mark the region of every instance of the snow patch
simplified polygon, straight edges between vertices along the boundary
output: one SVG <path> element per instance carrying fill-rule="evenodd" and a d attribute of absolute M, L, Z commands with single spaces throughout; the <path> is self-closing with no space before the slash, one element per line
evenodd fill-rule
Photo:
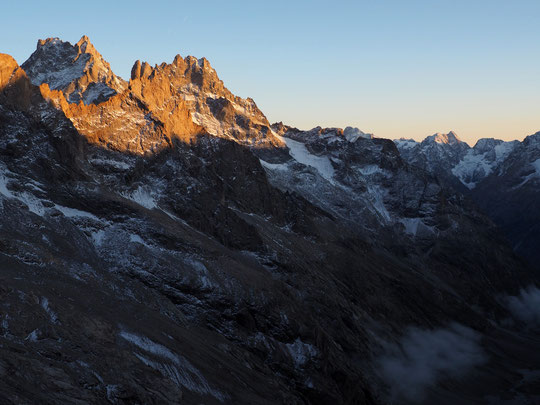
<path fill-rule="evenodd" d="M 361 129 L 350 127 L 346 127 L 343 133 L 346 140 L 352 143 L 356 142 L 359 138 L 370 139 L 372 138 L 372 134 L 367 134 L 360 130 Z"/>
<path fill-rule="evenodd" d="M 97 247 L 101 246 L 102 243 L 105 235 L 105 231 L 103 230 L 96 230 L 91 233 L 91 237 L 93 244 Z"/>
<path fill-rule="evenodd" d="M 174 353 L 166 347 L 151 340 L 149 338 L 124 331 L 120 331 L 120 337 L 148 353 L 167 361 L 167 362 L 152 360 L 138 353 L 134 353 L 139 360 L 148 366 L 154 368 L 177 384 L 193 392 L 203 395 L 209 394 L 222 402 L 226 399 L 225 395 L 219 391 L 211 387 L 200 371 L 196 368 L 184 357 Z"/>
<path fill-rule="evenodd" d="M 486 149 L 485 143 L 476 145 L 475 148 L 469 149 L 462 159 L 452 170 L 452 174 L 458 178 L 467 188 L 472 189 L 476 187 L 477 183 L 492 173 L 497 166 L 515 149 L 515 142 L 500 142 L 500 143 L 494 146 L 492 150 Z"/>
<path fill-rule="evenodd" d="M 332 184 L 335 184 L 333 177 L 334 175 L 334 169 L 329 159 L 325 156 L 317 156 L 309 152 L 306 147 L 302 142 L 295 141 L 289 138 L 283 137 L 278 137 L 283 141 L 284 141 L 289 149 L 290 154 L 297 162 L 315 168 L 321 176 Z"/>
<path fill-rule="evenodd" d="M 540 159 L 538 159 L 530 163 L 534 170 L 535 171 L 531 173 L 524 177 L 520 184 L 517 184 L 519 185 L 513 187 L 513 189 L 517 189 L 523 186 L 523 185 L 536 178 L 540 178 Z"/>
<path fill-rule="evenodd" d="M 309 344 L 302 342 L 300 338 L 297 338 L 294 342 L 286 345 L 286 347 L 294 362 L 297 367 L 301 367 L 305 365 L 307 361 L 316 356 L 318 352 L 316 348 Z"/>
<path fill-rule="evenodd" d="M 24 339 L 32 342 L 36 342 L 38 338 L 38 334 L 39 330 L 37 329 L 34 330 Z"/>
<path fill-rule="evenodd" d="M 156 208 L 157 204 L 153 196 L 151 191 L 146 187 L 139 187 L 134 191 L 130 193 L 122 193 L 122 196 L 129 199 L 146 208 L 151 209 Z"/>
<path fill-rule="evenodd" d="M 407 150 L 412 148 L 419 144 L 419 143 L 412 139 L 405 139 L 401 138 L 403 139 L 394 140 L 394 142 L 398 148 L 398 149 L 403 150 Z"/>
<path fill-rule="evenodd" d="M 403 218 L 399 220 L 405 227 L 405 232 L 408 234 L 415 236 L 417 232 L 419 223 L 421 223 L 421 222 L 420 218 Z"/>
<path fill-rule="evenodd" d="M 115 160 L 105 159 L 95 158 L 90 160 L 90 163 L 94 165 L 105 166 L 110 166 L 120 170 L 126 170 L 130 168 L 130 165 L 124 162 Z"/>
<path fill-rule="evenodd" d="M 363 167 L 358 168 L 358 171 L 363 175 L 371 175 L 377 173 L 384 173 L 384 172 L 378 165 L 372 164 L 374 165 L 367 165 Z"/>
<path fill-rule="evenodd" d="M 537 176 L 540 177 L 540 158 L 531 163 L 531 164 L 536 171 Z"/>
<path fill-rule="evenodd" d="M 384 204 L 384 193 L 380 186 L 376 186 L 368 185 L 366 193 L 370 202 L 376 213 L 378 213 L 381 217 L 387 221 L 389 221 L 391 217 L 389 212 Z"/>
<path fill-rule="evenodd" d="M 97 221 L 100 221 L 100 219 L 94 215 L 88 212 L 76 209 L 55 204 L 56 209 L 64 214 L 64 216 L 71 218 L 72 217 L 84 217 L 93 219 Z"/>
<path fill-rule="evenodd" d="M 276 170 L 285 171 L 290 169 L 286 163 L 276 164 L 269 163 L 261 159 L 259 159 L 262 166 L 266 169 L 272 170 Z"/>
<path fill-rule="evenodd" d="M 46 297 L 42 297 L 40 303 L 42 307 L 49 316 L 50 319 L 53 324 L 55 324 L 59 323 L 57 314 L 50 308 L 48 299 Z"/>

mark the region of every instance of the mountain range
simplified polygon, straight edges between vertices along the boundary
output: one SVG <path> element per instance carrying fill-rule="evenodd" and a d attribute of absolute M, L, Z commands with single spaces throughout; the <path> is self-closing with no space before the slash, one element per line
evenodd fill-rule
<path fill-rule="evenodd" d="M 401 155 L 408 163 L 422 168 L 438 177 L 476 202 L 481 209 L 498 225 L 510 242 L 515 252 L 529 261 L 530 265 L 539 270 L 540 256 L 540 217 L 537 209 L 540 205 L 540 132 L 526 137 L 522 142 L 516 141 L 505 142 L 491 138 L 479 139 L 472 149 L 454 133 L 445 134 L 435 134 L 420 142 L 402 139 L 395 141 Z"/>
<path fill-rule="evenodd" d="M 267 404 L 512 403 L 540 400 L 538 313 L 534 312 L 539 278 L 535 258 L 540 223 L 538 216 L 540 134 L 520 142 L 481 140 L 471 149 L 453 133 L 433 135 L 422 142 L 380 139 L 354 128 L 315 128 L 306 132 L 281 123 L 271 124 L 253 100 L 236 97 L 225 86 L 207 60 L 177 55 L 170 64 L 134 63 L 129 81 L 119 78 L 85 35 L 74 45 L 54 37 L 38 41 L 36 51 L 20 66 L 10 55 L 0 54 L 0 370 L 0 399 L 2 403 L 224 404 Z"/>

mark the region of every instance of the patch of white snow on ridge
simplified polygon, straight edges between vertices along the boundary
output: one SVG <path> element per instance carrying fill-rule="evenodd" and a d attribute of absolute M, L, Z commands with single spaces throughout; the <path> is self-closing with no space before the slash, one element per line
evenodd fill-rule
<path fill-rule="evenodd" d="M 205 378 L 198 369 L 193 366 L 187 359 L 174 353 L 166 347 L 151 340 L 149 338 L 124 331 L 120 331 L 120 337 L 148 353 L 160 358 L 166 362 L 152 360 L 138 353 L 134 353 L 137 358 L 145 364 L 157 370 L 165 376 L 169 378 L 178 385 L 202 395 L 208 394 L 223 402 L 226 398 L 224 394 L 217 390 L 211 387 Z"/>
<path fill-rule="evenodd" d="M 151 249 L 152 247 L 145 242 L 139 235 L 131 233 L 132 234 L 129 234 L 130 243 L 137 243 L 142 245 L 146 247 Z"/>
<path fill-rule="evenodd" d="M 378 165 L 372 164 L 371 165 L 367 165 L 359 168 L 358 171 L 363 175 L 371 175 L 377 173 L 384 173 L 384 172 Z"/>
<path fill-rule="evenodd" d="M 399 220 L 404 226 L 405 227 L 405 231 L 407 234 L 415 236 L 417 232 L 418 228 L 418 226 L 421 221 L 419 218 L 403 218 Z"/>
<path fill-rule="evenodd" d="M 316 356 L 318 352 L 316 348 L 309 344 L 302 342 L 300 338 L 297 338 L 294 342 L 290 344 L 286 344 L 287 349 L 297 367 L 300 367 L 306 364 L 308 360 Z"/>
<path fill-rule="evenodd" d="M 72 217 L 84 217 L 93 219 L 97 221 L 100 221 L 100 219 L 94 215 L 88 212 L 76 209 L 55 204 L 55 208 L 64 214 L 64 216 L 71 218 Z"/>
<path fill-rule="evenodd" d="M 480 175 L 482 179 L 489 175 L 495 162 L 488 162 L 485 157 L 487 153 L 478 154 L 474 154 L 474 149 L 470 149 L 463 158 L 452 170 L 452 174 L 458 178 L 464 185 L 470 189 L 472 189 L 476 186 L 476 182 L 472 181 L 472 179 L 475 174 Z"/>
<path fill-rule="evenodd" d="M 26 340 L 28 340 L 32 342 L 36 342 L 38 339 L 38 334 L 39 330 L 38 329 L 34 329 L 25 339 Z"/>
<path fill-rule="evenodd" d="M 273 170 L 281 170 L 283 171 L 288 170 L 288 166 L 286 163 L 278 164 L 269 163 L 261 159 L 260 158 L 260 162 L 262 166 L 266 169 Z"/>
<path fill-rule="evenodd" d="M 105 231 L 103 230 L 97 230 L 91 233 L 91 237 L 93 244 L 97 247 L 101 246 L 101 245 L 103 242 L 105 235 Z"/>
<path fill-rule="evenodd" d="M 41 200 L 30 193 L 26 192 L 14 192 L 10 191 L 7 187 L 8 179 L 4 174 L 0 174 L 0 193 L 4 196 L 11 199 L 16 199 L 27 205 L 28 209 L 32 212 L 42 217 L 45 214 L 46 210 L 41 201 Z M 27 184 L 33 188 L 39 190 L 40 188 L 33 184 L 29 182 Z"/>
<path fill-rule="evenodd" d="M 90 104 L 97 100 L 101 96 L 108 98 L 115 94 L 117 92 L 112 89 L 104 83 L 95 83 L 91 86 L 88 86 L 86 90 L 84 91 L 83 96 L 83 100 L 86 105 Z"/>
<path fill-rule="evenodd" d="M 9 198 L 15 198 L 15 197 L 12 193 L 7 187 L 7 179 L 5 176 L 1 175 L 0 176 L 0 193 Z"/>
<path fill-rule="evenodd" d="M 368 185 L 367 190 L 367 194 L 372 205 L 376 213 L 378 213 L 384 220 L 389 221 L 391 218 L 390 214 L 384 204 L 384 193 L 381 188 L 382 187 L 376 186 L 372 186 Z"/>
<path fill-rule="evenodd" d="M 26 192 L 22 192 L 24 193 L 20 193 L 19 200 L 26 204 L 29 210 L 30 211 L 40 216 L 42 216 L 45 214 L 46 210 L 42 203 L 40 202 L 42 201 L 31 194 Z"/>
<path fill-rule="evenodd" d="M 41 305 L 42 307 L 49 316 L 51 322 L 55 324 L 58 323 L 58 317 L 56 313 L 50 308 L 48 299 L 46 297 L 42 297 L 41 300 Z"/>
<path fill-rule="evenodd" d="M 318 171 L 320 175 L 332 184 L 335 184 L 333 179 L 334 173 L 334 169 L 329 159 L 325 156 L 317 156 L 310 153 L 302 142 L 295 141 L 289 138 L 283 137 L 278 137 L 283 141 L 284 141 L 289 149 L 290 154 L 297 162 L 314 168 Z"/>
<path fill-rule="evenodd" d="M 515 148 L 515 142 L 503 142 L 497 145 L 496 145 L 494 149 L 496 154 L 496 159 L 499 163 L 500 162 L 506 158 Z"/>
<path fill-rule="evenodd" d="M 433 226 L 429 226 L 424 223 L 421 218 L 400 218 L 398 221 L 404 225 L 405 229 L 405 233 L 409 235 L 414 237 L 419 236 L 425 236 L 437 233 Z"/>
<path fill-rule="evenodd" d="M 157 204 L 150 190 L 145 187 L 139 187 L 134 191 L 130 193 L 124 193 L 122 194 L 124 197 L 129 199 L 146 208 L 151 209 L 156 208 Z"/>
<path fill-rule="evenodd" d="M 482 180 L 493 172 L 494 169 L 515 149 L 515 142 L 501 142 L 493 148 L 495 155 L 495 159 L 491 160 L 488 158 L 489 152 L 479 153 L 475 148 L 469 149 L 461 161 L 452 169 L 452 173 L 467 187 L 471 189 L 475 188 L 478 181 Z M 477 179 L 477 182 L 473 181 L 473 177 Z"/>
<path fill-rule="evenodd" d="M 533 172 L 524 177 L 521 183 L 513 188 L 513 189 L 517 189 L 519 188 L 531 180 L 535 178 L 540 178 L 540 159 L 538 159 L 530 163 L 531 165 L 535 170 L 535 172 Z"/>
<path fill-rule="evenodd" d="M 398 148 L 398 149 L 402 149 L 405 150 L 410 149 L 414 147 L 419 143 L 412 139 L 402 139 L 404 138 L 400 139 L 394 140 L 394 142 Z"/>
<path fill-rule="evenodd" d="M 91 164 L 95 165 L 106 166 L 111 166 L 117 169 L 126 170 L 130 168 L 130 165 L 124 162 L 115 160 L 105 159 L 95 158 L 89 160 Z"/>
<path fill-rule="evenodd" d="M 343 132 L 344 136 L 346 140 L 352 143 L 356 142 L 359 138 L 370 139 L 372 138 L 372 134 L 368 134 L 364 132 L 357 128 L 350 127 L 346 127 Z"/>
<path fill-rule="evenodd" d="M 531 163 L 531 165 L 535 168 L 536 172 L 536 173 L 540 178 L 540 159 L 537 159 L 537 160 Z"/>

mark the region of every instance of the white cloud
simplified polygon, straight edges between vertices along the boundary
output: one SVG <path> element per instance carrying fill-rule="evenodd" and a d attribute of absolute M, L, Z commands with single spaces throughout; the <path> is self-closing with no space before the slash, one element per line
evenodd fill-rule
<path fill-rule="evenodd" d="M 411 401 L 419 401 L 424 397 L 426 388 L 436 383 L 442 377 L 457 377 L 464 374 L 473 367 L 485 361 L 485 356 L 480 344 L 480 335 L 471 329 L 455 323 L 444 329 L 426 330 L 411 327 L 399 343 L 389 346 L 386 354 L 379 359 L 380 375 L 390 388 L 393 400 L 405 399 Z"/>

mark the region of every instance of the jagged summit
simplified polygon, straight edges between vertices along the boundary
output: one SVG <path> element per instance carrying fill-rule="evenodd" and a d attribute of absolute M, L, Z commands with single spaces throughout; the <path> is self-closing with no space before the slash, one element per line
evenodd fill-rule
<path fill-rule="evenodd" d="M 203 127 L 209 134 L 251 145 L 281 145 L 279 139 L 273 135 L 270 124 L 265 116 L 259 109 L 253 100 L 249 98 L 245 99 L 236 96 L 226 88 L 207 59 L 190 56 L 183 58 L 177 54 L 171 64 L 163 63 L 153 67 L 146 62 L 136 61 L 131 71 L 130 90 L 139 97 L 158 104 L 165 110 L 174 104 L 181 102 L 185 104 L 190 112 L 190 116 L 194 123 Z"/>
<path fill-rule="evenodd" d="M 282 142 L 273 134 L 268 121 L 251 98 L 243 99 L 232 94 L 224 85 L 207 59 L 176 55 L 173 62 L 152 66 L 146 62 L 136 61 L 133 66 L 129 84 L 114 74 L 109 65 L 94 47 L 86 35 L 74 45 L 54 37 L 38 41 L 37 51 L 22 65 L 34 85 L 46 84 L 54 92 L 42 88 L 43 96 L 55 100 L 55 104 L 64 111 L 81 133 L 85 134 L 91 142 L 104 143 L 115 148 L 143 154 L 152 153 L 170 144 L 172 137 L 186 141 L 203 133 L 258 147 L 273 145 L 283 146 Z M 59 90 L 68 103 L 63 102 L 53 90 Z M 86 125 L 91 116 L 99 125 Z M 157 125 L 158 131 L 149 131 L 148 128 Z"/>
<path fill-rule="evenodd" d="M 431 136 L 428 136 L 425 140 L 425 141 L 430 142 L 434 142 L 440 144 L 447 144 L 452 145 L 456 144 L 461 143 L 463 142 L 454 131 L 450 131 L 450 132 L 446 134 L 442 133 L 437 133 Z"/>
<path fill-rule="evenodd" d="M 528 146 L 534 147 L 538 149 L 540 149 L 540 131 L 534 134 L 527 136 L 524 141 Z"/>
<path fill-rule="evenodd" d="M 98 103 L 106 100 L 115 94 L 122 92 L 126 86 L 126 82 L 113 73 L 109 64 L 95 48 L 85 34 L 75 45 L 57 38 L 49 38 L 38 41 L 36 50 L 22 66 L 34 85 L 48 84 L 51 89 L 62 91 L 69 103 L 76 103 L 81 101 L 85 104 Z"/>

